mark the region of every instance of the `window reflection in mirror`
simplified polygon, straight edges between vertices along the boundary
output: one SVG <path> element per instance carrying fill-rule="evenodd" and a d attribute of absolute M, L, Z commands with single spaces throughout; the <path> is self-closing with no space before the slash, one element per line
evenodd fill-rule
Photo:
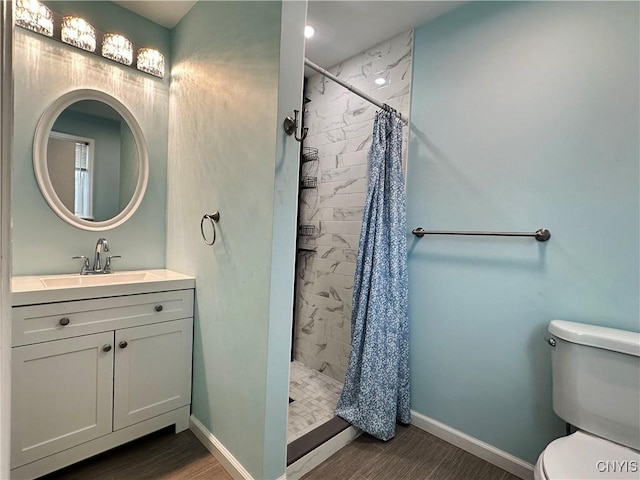
<path fill-rule="evenodd" d="M 64 134 L 59 132 L 51 131 L 47 147 L 48 171 L 52 184 L 64 206 L 78 217 L 88 220 L 93 220 L 92 198 L 93 190 L 93 155 L 95 143 L 94 139 Z"/>
<path fill-rule="evenodd" d="M 123 210 L 131 200 L 136 187 L 138 176 L 138 153 L 133 135 L 127 123 L 116 110 L 101 102 L 93 100 L 81 100 L 70 105 L 56 119 L 49 137 L 47 148 L 47 168 L 54 190 L 66 208 L 78 217 L 86 220 L 99 222 L 113 218 Z"/>

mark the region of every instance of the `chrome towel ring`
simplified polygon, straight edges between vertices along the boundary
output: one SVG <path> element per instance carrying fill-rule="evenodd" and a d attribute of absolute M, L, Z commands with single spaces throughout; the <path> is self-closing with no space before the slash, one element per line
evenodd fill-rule
<path fill-rule="evenodd" d="M 206 214 L 202 217 L 200 226 L 201 230 L 201 234 L 205 244 L 209 246 L 213 245 L 216 240 L 216 228 L 215 224 L 219 221 L 220 217 L 219 211 L 217 210 L 210 214 Z M 208 241 L 204 232 L 204 226 L 205 220 L 209 220 L 211 224 L 213 231 L 213 237 L 211 241 Z"/>

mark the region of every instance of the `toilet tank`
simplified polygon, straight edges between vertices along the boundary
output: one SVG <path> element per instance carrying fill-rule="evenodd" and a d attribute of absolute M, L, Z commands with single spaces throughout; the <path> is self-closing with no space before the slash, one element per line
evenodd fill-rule
<path fill-rule="evenodd" d="M 559 320 L 553 320 L 548 327 L 555 340 L 555 346 L 552 351 L 553 408 L 557 415 L 578 428 L 640 451 L 640 333 Z"/>

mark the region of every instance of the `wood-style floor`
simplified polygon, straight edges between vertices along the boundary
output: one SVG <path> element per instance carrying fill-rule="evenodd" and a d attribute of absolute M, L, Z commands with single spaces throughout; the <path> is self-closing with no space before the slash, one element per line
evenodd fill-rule
<path fill-rule="evenodd" d="M 41 478 L 40 480 L 180 480 L 232 480 L 231 476 L 225 471 L 221 465 L 189 430 L 180 433 L 176 435 L 172 427 L 144 437 Z"/>
<path fill-rule="evenodd" d="M 488 463 L 413 426 L 398 428 L 396 437 L 388 442 L 382 442 L 364 434 L 306 475 L 302 480 L 518 480 L 514 476 Z M 42 478 L 48 480 L 156 480 L 231 480 L 232 478 L 189 430 L 176 435 L 169 429 L 148 436 Z"/>
<path fill-rule="evenodd" d="M 350 480 L 519 480 L 515 476 L 471 454 L 413 426 L 398 426 L 395 437 L 386 443 L 364 434 L 303 477 L 303 480 L 327 480 L 331 479 Z"/>

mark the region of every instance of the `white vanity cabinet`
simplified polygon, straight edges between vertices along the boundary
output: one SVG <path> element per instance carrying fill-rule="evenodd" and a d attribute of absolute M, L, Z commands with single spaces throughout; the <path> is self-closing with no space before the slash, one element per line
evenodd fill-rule
<path fill-rule="evenodd" d="M 11 458 L 12 478 L 35 478 L 169 425 L 176 425 L 176 433 L 188 427 L 191 393 L 193 314 L 193 288 L 178 290 L 32 305 L 14 306 L 12 317 L 12 411 Z"/>
<path fill-rule="evenodd" d="M 13 348 L 12 356 L 12 467 L 23 465 L 105 435 L 112 432 L 113 374 L 113 351 L 105 352 L 106 346 L 112 347 L 113 341 L 113 332 L 97 334 Z"/>
<path fill-rule="evenodd" d="M 118 430 L 189 404 L 191 391 L 192 329 L 192 318 L 119 330 L 115 333 L 114 397 L 113 429 Z"/>

